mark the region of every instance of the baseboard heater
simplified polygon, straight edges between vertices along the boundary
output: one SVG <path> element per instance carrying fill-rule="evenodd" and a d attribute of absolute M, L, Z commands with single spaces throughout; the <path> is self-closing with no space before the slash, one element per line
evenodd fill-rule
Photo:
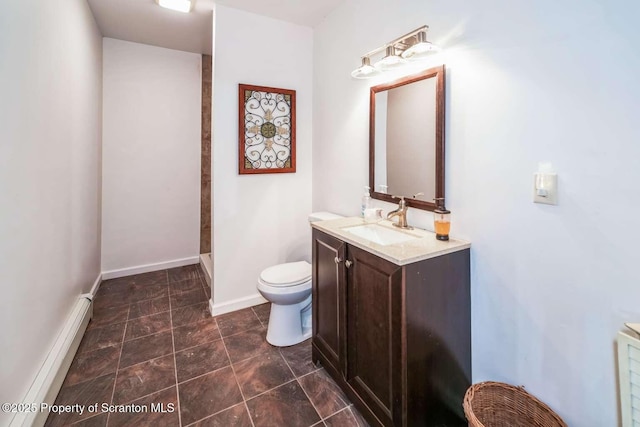
<path fill-rule="evenodd" d="M 84 294 L 79 296 L 62 330 L 58 336 L 52 348 L 23 400 L 23 404 L 39 404 L 44 403 L 53 404 L 72 362 L 92 315 L 92 294 Z M 39 427 L 44 425 L 48 416 L 48 412 L 35 412 L 31 413 L 17 413 L 8 426 L 13 427 L 27 427 L 35 426 Z"/>
<path fill-rule="evenodd" d="M 631 330 L 627 331 L 620 331 L 618 334 L 618 362 L 621 412 L 622 420 L 622 427 L 640 427 L 640 324 L 633 324 L 629 323 L 625 325 Z"/>

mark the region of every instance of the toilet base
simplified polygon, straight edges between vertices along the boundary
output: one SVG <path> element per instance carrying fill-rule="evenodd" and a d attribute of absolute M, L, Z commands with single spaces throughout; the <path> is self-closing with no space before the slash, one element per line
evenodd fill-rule
<path fill-rule="evenodd" d="M 312 331 L 310 319 L 311 313 L 311 295 L 304 301 L 298 304 L 286 305 L 282 305 L 271 303 L 271 309 L 266 339 L 271 345 L 282 347 L 295 345 L 311 337 Z"/>

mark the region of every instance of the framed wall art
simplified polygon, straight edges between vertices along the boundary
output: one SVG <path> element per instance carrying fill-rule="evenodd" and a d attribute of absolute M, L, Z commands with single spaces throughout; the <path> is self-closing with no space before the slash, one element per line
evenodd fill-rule
<path fill-rule="evenodd" d="M 296 90 L 291 90 L 240 84 L 239 89 L 239 174 L 281 173 L 292 173 L 296 171 Z"/>

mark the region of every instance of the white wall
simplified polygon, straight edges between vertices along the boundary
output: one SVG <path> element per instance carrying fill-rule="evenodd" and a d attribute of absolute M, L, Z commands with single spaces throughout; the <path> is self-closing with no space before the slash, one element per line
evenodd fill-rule
<path fill-rule="evenodd" d="M 102 271 L 110 271 L 199 256 L 201 76 L 201 55 L 106 38 L 104 42 L 104 87 Z"/>
<path fill-rule="evenodd" d="M 363 53 L 426 23 L 431 27 L 430 38 L 445 49 L 443 60 L 447 65 L 446 185 L 447 205 L 453 212 L 452 235 L 472 241 L 473 380 L 493 379 L 524 386 L 558 411 L 571 426 L 612 426 L 617 424 L 615 334 L 624 322 L 640 318 L 640 273 L 637 268 L 640 204 L 637 185 L 640 180 L 640 130 L 636 117 L 640 107 L 640 68 L 638 16 L 640 4 L 621 0 L 511 2 L 507 0 L 489 0 L 484 2 L 432 0 L 348 0 L 314 32 L 313 206 L 357 215 L 361 189 L 367 179 L 368 89 L 374 82 L 352 80 L 349 75 Z M 559 174 L 559 206 L 532 204 L 532 175 L 540 161 L 550 161 Z M 410 209 L 409 222 L 431 229 L 431 215 Z"/>
<path fill-rule="evenodd" d="M 214 253 L 213 302 L 218 305 L 257 294 L 256 283 L 261 270 L 273 264 L 310 258 L 310 228 L 306 217 L 311 211 L 311 135 L 312 79 L 312 29 L 217 5 L 214 14 L 213 123 L 213 241 Z M 297 173 L 249 175 L 238 175 L 238 83 L 250 84 L 296 90 L 297 116 Z"/>
<path fill-rule="evenodd" d="M 17 403 L 22 399 L 53 344 L 79 294 L 90 290 L 100 271 L 100 178 L 102 46 L 100 34 L 85 1 L 76 0 L 43 2 L 0 2 L 0 149 L 0 287 L 2 294 L 0 301 L 0 340 L 4 349 L 0 354 L 0 401 Z M 11 414 L 0 413 L 0 425 L 7 423 Z"/>

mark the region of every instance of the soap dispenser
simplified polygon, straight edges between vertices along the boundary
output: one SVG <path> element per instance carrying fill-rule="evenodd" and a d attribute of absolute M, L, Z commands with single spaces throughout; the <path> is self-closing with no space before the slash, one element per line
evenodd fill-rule
<path fill-rule="evenodd" d="M 443 241 L 448 241 L 449 239 L 450 226 L 451 216 L 451 212 L 445 208 L 444 202 L 444 198 L 435 198 L 437 208 L 434 211 L 434 227 L 436 235 L 436 239 Z"/>
<path fill-rule="evenodd" d="M 365 218 L 364 217 L 366 208 L 367 210 L 371 205 L 370 188 L 369 186 L 365 186 L 365 191 L 363 197 L 362 195 L 361 208 L 361 217 Z"/>

